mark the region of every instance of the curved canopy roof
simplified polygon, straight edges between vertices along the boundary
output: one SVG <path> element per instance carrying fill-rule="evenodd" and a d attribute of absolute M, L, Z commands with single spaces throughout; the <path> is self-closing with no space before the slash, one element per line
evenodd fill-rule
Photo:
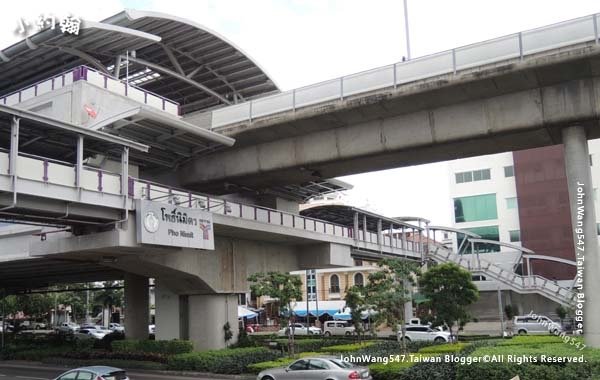
<path fill-rule="evenodd" d="M 409 223 L 380 215 L 361 209 L 355 207 L 344 205 L 333 205 L 321 205 L 304 209 L 299 213 L 303 216 L 324 220 L 334 223 L 350 227 L 354 225 L 354 216 L 357 212 L 359 215 L 358 221 L 360 230 L 363 228 L 363 223 L 366 219 L 366 226 L 368 231 L 377 231 L 377 225 L 379 220 L 381 220 L 383 230 L 388 230 L 390 227 L 399 228 L 403 226 L 417 230 L 422 230 L 424 229 Z"/>
<path fill-rule="evenodd" d="M 79 35 L 63 34 L 58 27 L 53 30 L 47 29 L 0 51 L 0 96 L 79 65 L 86 64 L 121 79 L 128 77 L 130 82 L 179 103 L 183 114 L 232 103 L 249 98 L 279 91 L 276 85 L 257 63 L 233 43 L 209 29 L 189 20 L 161 13 L 132 10 L 126 10 L 101 22 L 83 21 Z M 130 56 L 128 68 L 125 58 Z"/>

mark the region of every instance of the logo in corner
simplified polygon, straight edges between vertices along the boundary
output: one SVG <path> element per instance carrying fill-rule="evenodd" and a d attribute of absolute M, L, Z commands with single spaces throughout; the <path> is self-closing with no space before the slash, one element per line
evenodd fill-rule
<path fill-rule="evenodd" d="M 151 233 L 155 233 L 158 230 L 159 226 L 159 220 L 156 216 L 154 212 L 150 211 L 149 210 L 144 217 L 143 225 L 146 230 Z"/>
<path fill-rule="evenodd" d="M 199 223 L 199 227 L 203 234 L 203 240 L 209 240 L 209 231 L 211 230 L 211 226 L 210 222 L 206 221 L 205 223 Z"/>

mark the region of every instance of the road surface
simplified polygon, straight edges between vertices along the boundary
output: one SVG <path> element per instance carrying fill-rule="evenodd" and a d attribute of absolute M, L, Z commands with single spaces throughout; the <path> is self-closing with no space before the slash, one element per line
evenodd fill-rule
<path fill-rule="evenodd" d="M 41 367 L 21 365 L 12 365 L 0 363 L 0 380 L 52 380 L 62 373 L 66 371 L 66 369 L 53 369 L 50 367 Z M 195 376 L 191 377 L 185 376 L 177 376 L 159 373 L 128 371 L 128 375 L 131 380 L 188 380 L 192 379 L 197 380 L 213 380 L 227 378 L 222 376 L 214 377 L 201 377 Z M 240 377 L 232 377 L 229 379 L 240 379 Z"/>

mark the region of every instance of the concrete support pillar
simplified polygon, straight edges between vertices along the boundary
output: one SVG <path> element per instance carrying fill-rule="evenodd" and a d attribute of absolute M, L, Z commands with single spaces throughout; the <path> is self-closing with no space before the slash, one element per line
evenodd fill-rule
<path fill-rule="evenodd" d="M 593 188 L 589 158 L 588 143 L 584 126 L 574 126 L 562 129 L 562 134 L 565 156 L 565 165 L 570 203 L 575 253 L 577 262 L 583 260 L 583 291 L 577 290 L 584 295 L 585 302 L 581 302 L 577 306 L 583 305 L 583 324 L 585 343 L 591 347 L 600 347 L 600 326 L 597 322 L 597 317 L 600 313 L 600 293 L 598 289 L 600 285 L 600 265 L 595 212 L 593 197 Z M 578 323 L 577 321 L 575 328 L 579 329 Z"/>
<path fill-rule="evenodd" d="M 237 312 L 237 295 L 233 294 L 212 294 L 208 295 L 190 295 L 188 299 L 189 301 L 189 339 L 193 341 L 196 350 L 220 349 L 236 342 L 238 337 L 239 331 Z M 224 338 L 225 333 L 224 326 L 228 321 L 233 335 L 231 340 L 226 342 Z"/>
<path fill-rule="evenodd" d="M 187 307 L 187 296 L 183 295 L 179 295 L 170 290 L 160 279 L 155 279 L 155 312 L 156 340 L 188 339 L 188 319 L 189 315 Z"/>
<path fill-rule="evenodd" d="M 124 287 L 125 305 L 125 331 L 127 339 L 148 339 L 149 334 L 148 330 L 149 320 L 149 300 L 148 279 L 149 278 L 129 273 L 125 275 Z"/>

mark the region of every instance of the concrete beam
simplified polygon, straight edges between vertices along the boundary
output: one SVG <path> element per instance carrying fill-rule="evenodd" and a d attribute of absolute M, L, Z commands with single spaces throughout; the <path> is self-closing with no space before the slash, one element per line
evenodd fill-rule
<path fill-rule="evenodd" d="M 183 167 L 179 174 L 182 184 L 187 186 L 204 185 L 226 180 L 233 183 L 254 186 L 261 183 L 271 185 L 287 181 L 293 176 L 301 180 L 314 179 L 311 174 L 317 172 L 327 178 L 389 168 L 554 144 L 560 142 L 559 132 L 551 133 L 553 128 L 576 122 L 597 125 L 600 108 L 594 101 L 596 94 L 600 95 L 600 78 L 588 78 L 530 90 L 477 100 L 349 125 L 342 128 L 327 129 L 220 152 L 195 161 Z"/>
<path fill-rule="evenodd" d="M 224 182 L 256 188 L 315 180 L 315 173 L 325 178 L 473 156 L 551 145 L 561 142 L 560 127 L 577 122 L 591 127 L 598 124 L 599 105 L 595 100 L 600 94 L 599 77 L 600 68 L 599 49 L 586 45 L 532 56 L 522 62 L 518 60 L 470 69 L 455 75 L 449 74 L 332 101 L 217 128 L 219 132 L 236 138 L 236 148 L 220 151 L 193 161 L 182 167 L 178 174 L 183 186 L 195 186 L 204 190 L 227 193 Z M 594 127 L 592 138 L 600 136 Z"/>

